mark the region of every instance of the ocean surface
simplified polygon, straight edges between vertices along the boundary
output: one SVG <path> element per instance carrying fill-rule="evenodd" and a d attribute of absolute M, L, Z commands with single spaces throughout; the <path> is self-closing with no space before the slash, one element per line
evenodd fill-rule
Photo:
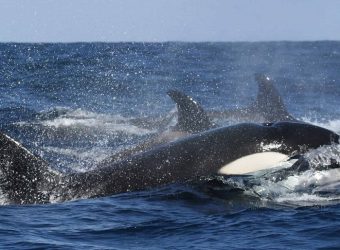
<path fill-rule="evenodd" d="M 255 73 L 266 73 L 272 78 L 290 113 L 297 119 L 324 127 L 340 133 L 340 42 L 319 42 L 197 43 L 84 43 L 62 44 L 26 44 L 0 43 L 0 130 L 20 142 L 33 152 L 49 162 L 54 169 L 64 172 L 87 171 L 95 168 L 96 164 L 109 156 L 141 141 L 163 128 L 153 126 L 151 122 L 175 112 L 176 106 L 165 92 L 171 89 L 180 90 L 198 100 L 206 110 L 215 111 L 247 106 L 256 99 L 257 85 L 254 79 Z M 257 184 L 247 188 L 242 178 L 220 179 L 205 178 L 200 182 L 169 185 L 138 192 L 125 193 L 102 198 L 73 200 L 68 202 L 39 205 L 8 205 L 4 196 L 0 196 L 0 249 L 340 249 L 340 169 L 322 169 L 293 174 L 281 182 L 275 182 L 259 177 Z M 340 162 L 340 146 L 332 145 L 309 151 L 305 156 L 311 163 L 327 165 L 331 159 Z M 149 126 L 136 123 L 138 119 L 151 121 Z M 237 122 L 227 119 L 219 122 L 226 125 Z"/>

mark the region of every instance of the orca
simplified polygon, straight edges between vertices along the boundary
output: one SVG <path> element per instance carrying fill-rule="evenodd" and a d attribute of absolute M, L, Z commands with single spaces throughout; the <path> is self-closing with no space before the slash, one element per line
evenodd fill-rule
<path fill-rule="evenodd" d="M 230 109 L 221 111 L 210 111 L 206 113 L 212 118 L 233 120 L 239 122 L 262 122 L 293 121 L 298 121 L 294 117 L 289 114 L 285 106 L 283 99 L 274 85 L 274 81 L 268 76 L 264 74 L 255 74 L 255 80 L 258 85 L 258 92 L 256 100 L 251 104 L 247 107 L 243 107 L 234 109 Z"/>
<path fill-rule="evenodd" d="M 61 173 L 52 169 L 45 161 L 31 153 L 19 143 L 4 134 L 0 134 L 0 187 L 2 195 L 7 198 L 9 204 L 27 204 L 44 203 L 84 198 L 91 198 L 111 195 L 126 192 L 138 191 L 173 183 L 181 183 L 205 177 L 221 174 L 228 175 L 243 174 L 269 167 L 264 160 L 262 165 L 257 163 L 255 168 L 251 168 L 252 162 L 243 161 L 241 159 L 257 155 L 256 160 L 261 160 L 260 154 L 274 153 L 269 158 L 275 157 L 277 161 L 283 160 L 283 156 L 288 157 L 302 153 L 308 149 L 339 142 L 339 135 L 326 129 L 309 124 L 294 122 L 277 122 L 264 124 L 244 123 L 230 126 L 211 129 L 203 132 L 190 135 L 172 142 L 166 143 L 140 153 L 130 155 L 119 161 L 108 161 L 99 168 L 83 173 Z M 241 164 L 250 164 L 245 167 Z"/>

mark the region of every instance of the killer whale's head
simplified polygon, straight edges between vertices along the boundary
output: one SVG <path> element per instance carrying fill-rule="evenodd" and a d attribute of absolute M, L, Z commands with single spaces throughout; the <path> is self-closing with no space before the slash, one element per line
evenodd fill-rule
<path fill-rule="evenodd" d="M 224 131 L 236 135 L 233 138 L 233 147 L 227 149 L 229 156 L 231 151 L 235 157 L 230 161 L 226 160 L 223 165 L 218 171 L 219 174 L 228 175 L 235 175 L 246 174 L 260 170 L 269 169 L 276 166 L 281 162 L 287 160 L 292 157 L 302 154 L 308 150 L 335 143 L 339 143 L 339 135 L 327 129 L 310 124 L 299 122 L 291 122 L 282 122 L 259 124 L 242 124 L 234 126 L 232 130 L 227 128 Z"/>
<path fill-rule="evenodd" d="M 297 150 L 315 148 L 325 145 L 330 145 L 334 143 L 337 144 L 339 143 L 339 135 L 325 128 L 310 124 L 301 122 L 277 122 L 272 124 L 277 130 L 287 147 L 293 148 Z"/>

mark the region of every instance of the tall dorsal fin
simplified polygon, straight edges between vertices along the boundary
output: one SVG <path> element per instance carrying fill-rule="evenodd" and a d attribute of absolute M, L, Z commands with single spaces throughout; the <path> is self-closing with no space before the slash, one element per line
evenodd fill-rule
<path fill-rule="evenodd" d="M 167 93 L 177 105 L 178 112 L 178 116 L 177 129 L 188 132 L 200 132 L 214 127 L 214 124 L 210 120 L 208 116 L 200 104 L 191 97 L 177 90 L 169 90 Z"/>
<path fill-rule="evenodd" d="M 281 121 L 296 121 L 288 112 L 285 106 L 282 98 L 273 84 L 273 80 L 267 76 L 263 74 L 255 74 L 255 79 L 258 84 L 258 92 L 257 99 L 255 102 L 255 108 L 265 117 L 268 122 Z"/>

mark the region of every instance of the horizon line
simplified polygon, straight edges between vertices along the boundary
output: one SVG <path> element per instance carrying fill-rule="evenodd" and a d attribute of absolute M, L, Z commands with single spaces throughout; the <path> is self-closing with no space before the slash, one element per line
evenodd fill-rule
<path fill-rule="evenodd" d="M 155 41 L 149 40 L 143 41 L 144 40 L 139 40 L 131 41 L 133 40 L 109 41 L 96 40 L 82 41 L 0 41 L 0 44 L 7 44 L 5 43 L 12 44 L 66 44 L 89 43 L 151 43 L 206 43 L 264 43 L 287 42 L 340 42 L 340 40 L 326 39 L 317 39 L 315 40 L 255 40 L 251 41 L 247 40 L 237 40 L 233 41 L 221 40 L 215 40 L 211 41 L 207 40 L 198 41 L 182 40 L 173 40 Z"/>

